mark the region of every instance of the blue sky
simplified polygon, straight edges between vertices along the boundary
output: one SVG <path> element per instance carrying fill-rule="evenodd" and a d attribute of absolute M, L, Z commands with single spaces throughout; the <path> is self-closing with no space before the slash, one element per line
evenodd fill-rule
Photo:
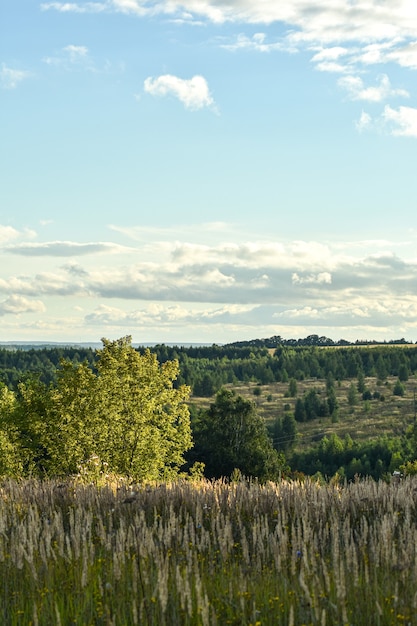
<path fill-rule="evenodd" d="M 417 95 L 417 10 L 414 0 L 262 0 L 103 0 L 71 2 L 24 0 L 1 0 L 0 19 L 0 340 L 94 341 L 131 334 L 135 342 L 225 342 L 279 334 L 288 339 L 315 333 L 337 339 L 417 339 L 417 221 L 416 217 Z"/>

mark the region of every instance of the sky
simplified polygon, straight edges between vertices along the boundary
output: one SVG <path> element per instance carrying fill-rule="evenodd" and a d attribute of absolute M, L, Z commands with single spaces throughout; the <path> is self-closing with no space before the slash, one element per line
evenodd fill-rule
<path fill-rule="evenodd" d="M 38 341 L 91 342 L 131 335 L 135 343 L 221 343 L 280 335 L 286 339 L 318 334 L 337 340 L 417 340 L 417 6 L 414 0 L 97 0 L 83 1 L 1 0 L 0 11 L 0 341 Z"/>

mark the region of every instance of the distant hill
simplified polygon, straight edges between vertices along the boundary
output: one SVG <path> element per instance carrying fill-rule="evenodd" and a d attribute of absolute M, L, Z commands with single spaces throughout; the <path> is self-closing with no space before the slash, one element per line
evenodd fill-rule
<path fill-rule="evenodd" d="M 413 344 L 403 338 L 396 340 L 385 341 L 383 342 L 372 340 L 358 340 L 351 342 L 341 339 L 336 342 L 327 337 L 314 334 L 302 339 L 284 339 L 278 335 L 273 336 L 269 338 L 246 340 L 225 344 L 224 347 L 246 347 L 269 348 L 276 348 L 280 346 L 347 346 L 370 345 L 408 345 Z"/>
<path fill-rule="evenodd" d="M 0 341 L 0 348 L 8 350 L 18 350 L 23 351 L 52 349 L 59 348 L 64 349 L 68 348 L 87 349 L 97 350 L 102 348 L 102 342 L 48 342 L 34 341 L 30 342 L 22 341 L 16 341 L 4 342 Z M 162 344 L 155 342 L 141 343 L 137 342 L 132 344 L 135 347 L 147 347 L 151 348 L 157 345 L 166 345 L 172 347 L 192 347 L 209 346 L 209 343 L 186 343 L 182 342 Z"/>

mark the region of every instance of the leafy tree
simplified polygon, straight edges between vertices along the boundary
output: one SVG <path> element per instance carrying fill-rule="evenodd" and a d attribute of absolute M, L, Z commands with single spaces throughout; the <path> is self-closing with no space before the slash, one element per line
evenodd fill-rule
<path fill-rule="evenodd" d="M 185 385 L 175 389 L 173 384 L 179 373 L 178 361 L 167 361 L 160 365 L 155 355 L 148 350 L 143 354 L 139 354 L 131 345 L 131 336 L 114 341 L 103 339 L 103 350 L 99 353 L 96 398 L 99 421 L 102 427 L 98 455 L 108 462 L 111 469 L 122 474 L 131 476 L 137 479 L 158 479 L 176 472 L 184 462 L 183 453 L 192 446 L 189 412 L 186 402 L 189 397 L 190 390 Z"/>
<path fill-rule="evenodd" d="M 15 394 L 2 383 L 0 383 L 0 476 L 16 476 L 20 474 L 22 470 L 22 466 L 17 441 L 17 432 L 12 416 L 14 412 L 16 401 Z"/>
<path fill-rule="evenodd" d="M 284 467 L 284 460 L 274 449 L 263 419 L 258 415 L 255 403 L 245 399 L 231 390 L 223 388 L 217 394 L 215 400 L 207 411 L 202 412 L 199 420 L 195 425 L 194 435 L 195 447 L 191 454 L 192 459 L 204 462 L 206 467 L 206 476 L 211 477 L 229 477 L 236 468 L 244 475 L 257 477 L 261 480 L 277 478 L 280 472 Z"/>
<path fill-rule="evenodd" d="M 80 464 L 96 454 L 100 454 L 103 435 L 104 431 L 98 410 L 97 393 L 97 377 L 86 363 L 78 364 L 63 359 L 58 371 L 56 384 L 51 385 L 44 395 L 44 403 L 42 419 L 42 442 L 47 452 L 43 464 L 43 468 L 46 473 L 54 475 L 75 473 Z"/>
<path fill-rule="evenodd" d="M 49 403 L 48 386 L 40 380 L 39 376 L 33 376 L 18 385 L 18 390 L 16 396 L 16 402 L 13 420 L 18 432 L 19 447 L 23 466 L 23 473 L 28 474 L 37 473 L 43 475 L 47 473 L 49 469 L 50 452 L 47 441 L 49 433 L 46 417 L 47 407 Z"/>
<path fill-rule="evenodd" d="M 177 361 L 167 361 L 161 365 L 154 354 L 148 350 L 142 355 L 132 347 L 130 336 L 114 341 L 103 339 L 103 350 L 99 350 L 95 373 L 85 364 L 76 364 L 63 360 L 56 383 L 47 387 L 37 380 L 21 386 L 16 415 L 27 471 L 31 470 L 52 475 L 63 475 L 76 471 L 78 465 L 94 455 L 107 464 L 108 470 L 137 479 L 158 479 L 175 474 L 184 462 L 183 453 L 192 446 L 189 412 L 186 402 L 189 396 L 189 388 L 184 386 L 173 388 L 179 370 Z"/>

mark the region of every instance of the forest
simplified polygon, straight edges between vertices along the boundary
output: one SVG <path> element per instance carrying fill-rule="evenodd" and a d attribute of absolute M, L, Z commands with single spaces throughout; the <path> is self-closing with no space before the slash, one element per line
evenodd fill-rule
<path fill-rule="evenodd" d="M 328 338 L 312 335 L 303 340 L 284 340 L 280 337 L 233 344 L 189 347 L 160 345 L 133 348 L 130 338 L 104 342 L 101 350 L 75 346 L 11 348 L 0 348 L 0 473 L 4 475 L 29 475 L 52 476 L 72 475 L 100 466 L 100 470 L 129 475 L 139 479 L 168 477 L 182 472 L 201 471 L 209 478 L 229 477 L 236 471 L 263 481 L 281 476 L 312 475 L 322 480 L 337 476 L 341 480 L 362 476 L 388 479 L 394 471 L 413 473 L 417 470 L 417 434 L 414 384 L 417 370 L 417 348 L 401 339 L 387 344 L 334 342 Z"/>

